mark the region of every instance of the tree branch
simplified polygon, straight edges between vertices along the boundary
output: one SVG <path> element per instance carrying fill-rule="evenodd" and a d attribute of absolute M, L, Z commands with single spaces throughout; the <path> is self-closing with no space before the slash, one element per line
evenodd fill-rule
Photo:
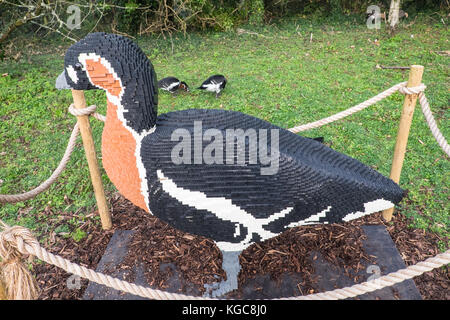
<path fill-rule="evenodd" d="M 5 41 L 12 32 L 19 27 L 34 19 L 38 18 L 42 16 L 41 11 L 41 5 L 39 4 L 36 6 L 31 6 L 27 7 L 28 11 L 23 18 L 18 19 L 9 26 L 5 32 L 0 35 L 0 44 Z M 0 2 L 1 3 L 6 2 L 4 3 L 10 4 L 10 3 L 4 0 Z"/>

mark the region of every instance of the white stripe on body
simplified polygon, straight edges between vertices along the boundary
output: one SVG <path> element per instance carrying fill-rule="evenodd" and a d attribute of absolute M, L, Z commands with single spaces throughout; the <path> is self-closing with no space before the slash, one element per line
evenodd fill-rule
<path fill-rule="evenodd" d="M 211 81 L 212 82 L 202 86 L 204 87 L 206 91 L 219 93 L 221 90 L 220 86 L 222 85 L 223 81 L 218 83 L 213 80 Z"/>
<path fill-rule="evenodd" d="M 215 197 L 207 197 L 204 193 L 197 191 L 192 191 L 179 187 L 169 178 L 165 177 L 161 170 L 157 170 L 157 175 L 162 185 L 163 190 L 181 203 L 185 205 L 191 206 L 199 210 L 206 210 L 210 212 L 220 219 L 226 221 L 232 222 L 237 224 L 235 233 L 235 237 L 240 235 L 240 229 L 239 224 L 241 224 L 249 230 L 245 239 L 238 243 L 220 242 L 216 242 L 220 249 L 226 251 L 237 251 L 245 249 L 250 243 L 253 233 L 257 233 L 263 241 L 277 235 L 275 233 L 265 230 L 263 226 L 269 223 L 285 216 L 294 208 L 288 207 L 280 212 L 272 214 L 269 218 L 256 218 L 249 213 L 235 205 L 230 199 Z"/>
<path fill-rule="evenodd" d="M 233 236 L 236 237 L 240 236 L 240 223 L 249 230 L 246 237 L 240 243 L 222 242 L 215 242 L 222 251 L 238 251 L 243 250 L 250 245 L 253 233 L 257 233 L 263 241 L 279 234 L 264 229 L 264 226 L 276 220 L 284 217 L 292 211 L 293 207 L 288 207 L 281 211 L 273 214 L 267 218 L 256 218 L 244 210 L 233 204 L 231 200 L 221 197 L 208 197 L 204 193 L 197 191 L 192 191 L 179 187 L 169 178 L 165 177 L 161 170 L 157 170 L 157 175 L 162 185 L 162 189 L 182 204 L 193 207 L 199 210 L 206 210 L 212 213 L 219 219 L 236 223 L 236 228 Z M 346 222 L 372 213 L 387 209 L 395 205 L 391 202 L 383 199 L 381 199 L 364 203 L 365 210 L 362 212 L 348 213 L 342 220 Z M 301 221 L 290 223 L 286 228 L 320 223 L 319 218 L 325 218 L 327 213 L 333 208 L 329 205 L 326 209 Z M 325 220 L 324 224 L 329 223 Z"/>

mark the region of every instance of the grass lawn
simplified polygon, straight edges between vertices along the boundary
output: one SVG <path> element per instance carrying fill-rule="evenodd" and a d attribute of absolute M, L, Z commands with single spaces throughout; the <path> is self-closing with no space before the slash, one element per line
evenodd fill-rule
<path fill-rule="evenodd" d="M 407 80 L 408 71 L 376 69 L 376 65 L 402 65 L 421 64 L 425 66 L 424 82 L 428 87 L 426 94 L 443 135 L 450 139 L 449 125 L 448 57 L 437 53 L 449 49 L 449 29 L 436 19 L 421 17 L 403 24 L 396 35 L 389 37 L 384 30 L 368 30 L 363 21 L 348 20 L 319 22 L 297 17 L 263 27 L 243 27 L 260 35 L 231 32 L 192 33 L 173 36 L 172 40 L 161 37 L 144 37 L 135 39 L 153 63 L 159 77 L 176 76 L 194 88 L 211 74 L 222 73 L 230 80 L 220 99 L 215 99 L 213 94 L 192 90 L 190 94 L 171 95 L 164 93 L 159 94 L 159 113 L 192 108 L 220 108 L 240 111 L 266 120 L 285 128 L 312 121 L 334 114 L 367 99 L 399 82 Z M 59 91 L 54 88 L 55 79 L 62 70 L 64 53 L 70 43 L 58 42 L 37 38 L 23 39 L 15 50 L 20 56 L 0 62 L 0 194 L 18 193 L 30 190 L 47 179 L 59 163 L 76 119 L 66 111 L 72 99 L 69 91 Z M 441 250 L 448 248 L 449 224 L 448 159 L 432 137 L 418 105 L 415 113 L 400 184 L 410 192 L 395 213 L 414 217 L 414 227 L 427 229 L 442 236 Z M 0 205 L 0 218 L 10 224 L 19 224 L 30 228 L 43 240 L 52 235 L 82 238 L 86 235 L 77 227 L 87 219 L 100 219 L 91 215 L 95 202 L 80 138 L 68 166 L 58 181 L 42 194 L 26 202 Z M 392 156 L 403 98 L 399 93 L 350 117 L 327 126 L 302 133 L 307 137 L 324 136 L 334 149 L 354 157 L 389 177 Z M 103 91 L 86 92 L 88 104 L 98 104 L 100 113 L 105 114 L 106 100 Z M 94 138 L 100 155 L 102 123 L 92 119 Z M 103 170 L 103 181 L 108 195 L 115 191 Z"/>

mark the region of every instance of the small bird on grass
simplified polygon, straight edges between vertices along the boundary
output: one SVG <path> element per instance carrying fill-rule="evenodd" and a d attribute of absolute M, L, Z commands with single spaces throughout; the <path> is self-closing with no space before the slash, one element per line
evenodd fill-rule
<path fill-rule="evenodd" d="M 187 92 L 189 92 L 189 88 L 185 81 L 180 81 L 180 80 L 174 77 L 167 77 L 158 81 L 158 88 L 169 92 L 173 94 L 177 92 L 179 90 L 183 90 Z"/>
<path fill-rule="evenodd" d="M 200 89 L 205 90 L 207 91 L 216 93 L 216 97 L 217 99 L 220 95 L 221 91 L 225 88 L 227 82 L 226 78 L 222 75 L 215 75 L 211 76 L 203 82 L 201 86 L 196 89 Z"/>

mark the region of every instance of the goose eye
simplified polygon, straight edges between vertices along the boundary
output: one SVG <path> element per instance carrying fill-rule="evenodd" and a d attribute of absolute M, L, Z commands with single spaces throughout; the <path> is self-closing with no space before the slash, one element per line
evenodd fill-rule
<path fill-rule="evenodd" d="M 81 63 L 76 63 L 75 66 L 75 70 L 79 71 L 80 69 L 81 71 L 82 67 Z"/>

